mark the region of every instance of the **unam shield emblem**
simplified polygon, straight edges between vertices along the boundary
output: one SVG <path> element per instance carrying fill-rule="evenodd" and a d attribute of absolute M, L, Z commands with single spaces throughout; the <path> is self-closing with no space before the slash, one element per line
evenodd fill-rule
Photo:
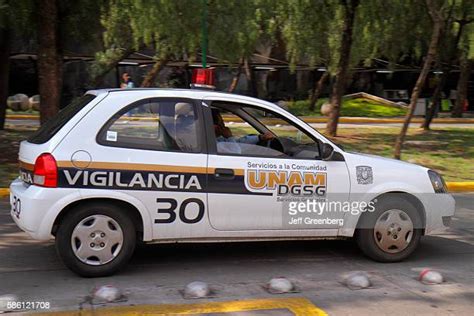
<path fill-rule="evenodd" d="M 360 184 L 372 184 L 373 182 L 373 175 L 372 168 L 368 166 L 357 166 L 356 169 L 357 178 L 357 182 Z"/>

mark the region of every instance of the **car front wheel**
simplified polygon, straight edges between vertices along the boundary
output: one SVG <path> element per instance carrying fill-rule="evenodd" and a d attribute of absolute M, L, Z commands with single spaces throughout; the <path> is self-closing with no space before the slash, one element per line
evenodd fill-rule
<path fill-rule="evenodd" d="M 133 222 L 126 214 L 126 210 L 122 210 L 115 205 L 104 203 L 88 203 L 79 206 L 70 211 L 61 222 L 56 237 L 56 248 L 65 265 L 77 274 L 87 277 L 95 277 L 111 275 L 126 265 L 133 253 L 136 242 L 136 234 Z"/>
<path fill-rule="evenodd" d="M 364 213 L 355 235 L 358 246 L 368 257 L 380 262 L 397 262 L 405 259 L 415 250 L 419 243 L 422 233 L 422 223 L 420 215 L 416 207 L 400 195 L 393 195 L 395 196 L 383 197 L 377 201 L 375 211 L 371 213 Z"/>

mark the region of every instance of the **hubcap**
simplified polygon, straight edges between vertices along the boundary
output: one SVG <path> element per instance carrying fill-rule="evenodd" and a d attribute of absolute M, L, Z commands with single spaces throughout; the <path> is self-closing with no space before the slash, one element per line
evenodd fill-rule
<path fill-rule="evenodd" d="M 381 214 L 377 220 L 374 227 L 374 236 L 376 243 L 381 250 L 390 253 L 398 253 L 404 250 L 410 243 L 412 239 L 414 230 L 412 221 L 405 211 L 393 209 L 392 210 L 388 210 Z"/>
<path fill-rule="evenodd" d="M 90 265 L 102 265 L 111 261 L 119 254 L 123 244 L 123 234 L 122 230 L 116 221 L 110 217 L 105 215 L 92 215 L 79 222 L 74 229 L 71 238 L 71 243 L 73 251 L 77 258 L 83 262 Z"/>

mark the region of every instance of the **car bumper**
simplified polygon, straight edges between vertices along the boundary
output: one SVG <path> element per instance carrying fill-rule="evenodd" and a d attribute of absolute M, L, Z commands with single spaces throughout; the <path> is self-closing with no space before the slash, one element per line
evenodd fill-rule
<path fill-rule="evenodd" d="M 29 234 L 32 238 L 40 240 L 47 240 L 52 237 L 51 233 L 54 221 L 59 213 L 67 204 L 66 200 L 76 199 L 79 195 L 77 189 L 68 189 L 46 188 L 26 184 L 18 178 L 10 184 L 10 204 L 11 208 L 10 212 L 11 216 L 18 227 Z"/>
<path fill-rule="evenodd" d="M 453 197 L 449 194 L 431 194 L 426 197 L 424 202 L 425 208 L 426 217 L 425 234 L 433 234 L 437 232 L 445 230 L 450 225 L 451 219 L 455 213 L 455 201 Z"/>

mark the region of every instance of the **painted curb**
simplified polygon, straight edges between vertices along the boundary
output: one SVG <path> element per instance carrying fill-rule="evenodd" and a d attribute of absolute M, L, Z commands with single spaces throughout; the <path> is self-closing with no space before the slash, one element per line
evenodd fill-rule
<path fill-rule="evenodd" d="M 456 192 L 474 192 L 474 181 L 472 182 L 447 182 L 448 191 L 451 193 Z M 9 189 L 7 188 L 0 188 L 0 198 L 9 196 Z"/>
<path fill-rule="evenodd" d="M 399 123 L 403 123 L 404 118 L 380 118 L 358 117 L 340 117 L 339 120 L 340 123 L 353 124 L 368 124 Z M 432 123 L 445 124 L 474 124 L 474 118 L 435 118 Z M 38 120 L 40 116 L 36 115 L 23 115 L 11 114 L 6 116 L 6 118 L 12 120 Z M 327 123 L 327 118 L 323 117 L 302 116 L 301 119 L 308 123 Z M 410 121 L 415 124 L 423 122 L 423 118 L 414 118 Z"/>
<path fill-rule="evenodd" d="M 358 117 L 340 117 L 339 123 L 354 124 L 371 124 L 396 123 L 400 123 L 400 124 L 404 122 L 404 118 L 380 118 Z M 445 124 L 474 124 L 474 119 L 470 118 L 459 119 L 453 118 L 439 118 L 437 119 L 433 119 L 432 123 Z M 320 117 L 300 117 L 307 123 L 326 123 L 328 118 Z M 411 123 L 417 124 L 421 124 L 424 120 L 423 118 L 412 118 Z"/>
<path fill-rule="evenodd" d="M 88 310 L 90 309 L 70 311 L 64 311 L 40 313 L 35 315 L 49 315 L 66 316 L 81 315 L 85 316 L 102 315 L 107 316 L 124 315 L 202 315 L 235 313 L 246 312 L 250 314 L 258 311 L 269 312 L 283 309 L 289 311 L 292 315 L 299 316 L 313 315 L 316 316 L 325 316 L 329 314 L 312 303 L 309 299 L 300 297 L 294 298 L 262 299 L 255 299 L 231 301 L 213 301 L 201 303 L 187 304 L 140 305 L 130 306 L 124 306 L 106 307 Z"/>
<path fill-rule="evenodd" d="M 451 192 L 474 192 L 474 182 L 447 182 L 448 191 Z"/>
<path fill-rule="evenodd" d="M 23 115 L 11 114 L 7 114 L 6 117 L 6 119 L 15 120 L 38 120 L 39 118 L 39 116 L 37 115 Z"/>

